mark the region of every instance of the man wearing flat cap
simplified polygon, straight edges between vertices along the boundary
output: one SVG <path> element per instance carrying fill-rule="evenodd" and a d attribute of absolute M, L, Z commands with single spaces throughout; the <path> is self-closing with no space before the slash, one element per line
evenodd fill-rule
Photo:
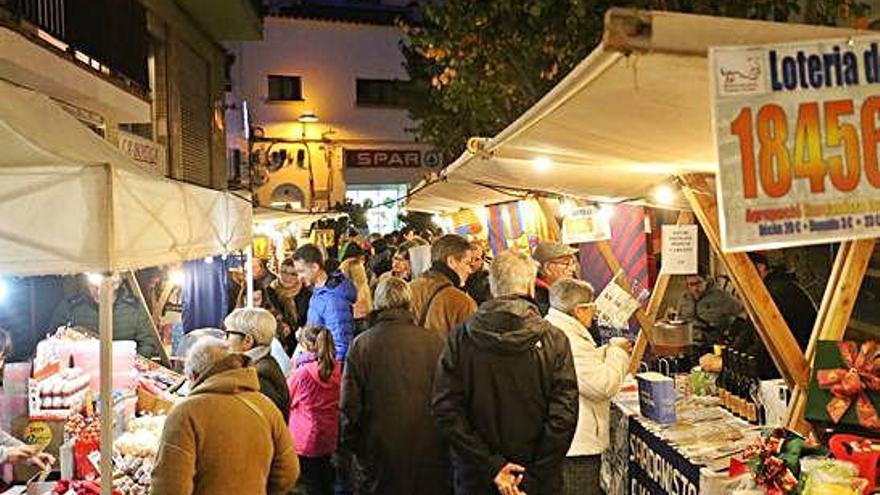
<path fill-rule="evenodd" d="M 566 278 L 579 278 L 579 264 L 576 256 L 579 250 L 557 242 L 544 241 L 537 246 L 532 255 L 533 259 L 539 264 L 539 270 L 535 285 L 535 299 L 542 316 L 546 316 L 550 309 L 549 294 L 550 287 L 558 280 Z"/>

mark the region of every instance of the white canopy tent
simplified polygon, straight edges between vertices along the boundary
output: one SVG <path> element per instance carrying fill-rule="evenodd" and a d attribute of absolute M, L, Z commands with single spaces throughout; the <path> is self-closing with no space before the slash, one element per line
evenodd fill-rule
<path fill-rule="evenodd" d="M 348 216 L 346 213 L 336 212 L 316 212 L 291 210 L 291 211 L 273 208 L 257 207 L 254 211 L 253 221 L 257 224 L 295 224 L 298 226 L 307 226 L 316 221 L 323 220 L 335 219 Z"/>
<path fill-rule="evenodd" d="M 139 168 L 134 162 L 63 110 L 48 97 L 4 82 L 0 83 L 0 198 L 0 274 L 31 275 L 121 271 L 199 258 L 238 249 L 248 244 L 251 234 L 251 204 L 230 194 L 153 176 Z"/>
<path fill-rule="evenodd" d="M 47 96 L 0 80 L 0 219 L 0 275 L 68 274 L 86 272 L 110 273 L 198 258 L 239 249 L 249 244 L 251 238 L 252 216 L 250 203 L 229 194 L 153 176 L 142 170 L 130 159 L 63 110 Z M 105 277 L 101 290 L 100 313 L 101 359 L 101 406 L 103 411 L 111 410 L 112 312 L 112 291 L 109 278 Z M 103 479 L 112 479 L 112 414 L 102 414 L 101 471 Z M 110 495 L 112 483 L 102 483 L 102 494 Z"/>
<path fill-rule="evenodd" d="M 491 186 L 515 190 L 560 194 L 587 199 L 612 202 L 646 198 L 654 187 L 678 174 L 717 171 L 717 160 L 712 131 L 708 47 L 715 46 L 771 43 L 848 36 L 859 32 L 846 29 L 721 18 L 674 13 L 611 9 L 607 15 L 602 43 L 552 90 L 512 124 L 477 149 L 464 153 L 442 173 L 439 181 L 422 185 L 411 197 L 407 207 L 414 210 L 440 212 L 504 201 Z M 463 189 L 462 183 L 479 184 L 483 186 Z"/>

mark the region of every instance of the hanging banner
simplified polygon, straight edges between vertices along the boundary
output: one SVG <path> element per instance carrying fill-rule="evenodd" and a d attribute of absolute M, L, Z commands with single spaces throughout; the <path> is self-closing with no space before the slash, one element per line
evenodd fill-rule
<path fill-rule="evenodd" d="M 118 133 L 118 148 L 125 154 L 132 159 L 143 169 L 153 174 L 164 177 L 167 173 L 166 158 L 165 147 L 155 142 L 127 132 L 119 130 Z"/>
<path fill-rule="evenodd" d="M 715 48 L 710 50 L 714 124 L 720 170 L 717 176 L 722 248 L 728 252 L 836 242 L 850 239 L 880 236 L 880 165 L 877 146 L 880 141 L 880 46 L 880 36 L 868 36 L 788 44 Z"/>
<path fill-rule="evenodd" d="M 563 219 L 562 230 L 562 243 L 567 245 L 594 242 L 607 240 L 611 238 L 611 228 L 607 216 L 602 214 L 599 208 L 590 206 L 577 209 Z"/>
<path fill-rule="evenodd" d="M 662 263 L 661 272 L 670 275 L 689 275 L 698 273 L 698 230 L 696 225 L 662 225 Z"/>

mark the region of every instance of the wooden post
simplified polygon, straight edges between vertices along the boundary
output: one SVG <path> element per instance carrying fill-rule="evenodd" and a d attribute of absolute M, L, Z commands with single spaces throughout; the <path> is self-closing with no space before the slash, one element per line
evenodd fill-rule
<path fill-rule="evenodd" d="M 671 276 L 661 271 L 654 286 L 648 305 L 645 311 L 650 328 L 646 332 L 643 326 L 638 335 L 632 351 L 629 372 L 633 373 L 637 372 L 649 341 L 649 336 L 653 330 L 661 306 L 666 294 Z M 690 224 L 694 221 L 693 214 L 688 211 L 681 211 L 677 220 L 677 225 Z"/>
<path fill-rule="evenodd" d="M 841 243 L 829 279 L 806 352 L 807 363 L 811 365 L 818 340 L 841 340 L 844 336 L 876 242 L 875 238 Z M 812 428 L 804 419 L 806 400 L 806 387 L 796 386 L 793 391 L 786 424 L 790 428 L 804 434 Z"/>
<path fill-rule="evenodd" d="M 160 357 L 164 366 L 170 367 L 171 363 L 169 356 L 160 335 L 157 325 L 150 308 L 138 283 L 133 271 L 125 272 L 125 277 L 134 295 L 140 302 L 144 309 L 150 317 L 149 317 L 152 332 L 155 339 L 159 346 Z"/>
<path fill-rule="evenodd" d="M 705 175 L 690 174 L 679 176 L 684 185 L 683 190 L 713 248 L 727 268 L 737 292 L 741 297 L 745 308 L 781 374 L 791 386 L 806 386 L 809 374 L 809 366 L 794 337 L 771 297 L 755 267 L 745 253 L 726 253 L 721 250 L 717 206 L 715 191 Z"/>

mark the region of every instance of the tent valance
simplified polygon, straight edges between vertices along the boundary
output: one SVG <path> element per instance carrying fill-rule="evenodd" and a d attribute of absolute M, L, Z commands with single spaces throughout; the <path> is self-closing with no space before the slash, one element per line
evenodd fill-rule
<path fill-rule="evenodd" d="M 0 274 L 9 275 L 63 274 L 128 270 L 198 258 L 242 248 L 250 242 L 252 217 L 250 203 L 227 192 L 216 191 L 151 175 L 44 95 L 0 80 L 0 197 Z"/>

